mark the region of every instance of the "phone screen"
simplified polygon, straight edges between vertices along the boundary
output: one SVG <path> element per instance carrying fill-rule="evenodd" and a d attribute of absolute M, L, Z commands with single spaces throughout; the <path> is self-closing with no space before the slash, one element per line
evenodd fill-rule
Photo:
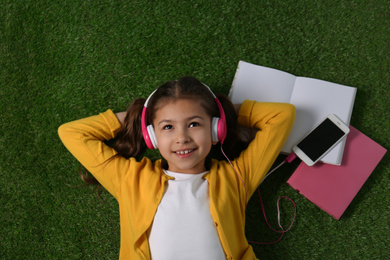
<path fill-rule="evenodd" d="M 337 126 L 333 122 L 327 118 L 298 144 L 296 145 L 313 161 L 315 161 L 321 156 L 339 140 L 345 133 Z"/>

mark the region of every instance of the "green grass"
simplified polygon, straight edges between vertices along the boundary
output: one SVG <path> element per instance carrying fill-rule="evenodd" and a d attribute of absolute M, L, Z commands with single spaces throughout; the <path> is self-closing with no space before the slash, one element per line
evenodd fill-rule
<path fill-rule="evenodd" d="M 78 164 L 62 145 L 57 135 L 57 127 L 65 122 L 98 113 L 109 108 L 118 111 L 125 109 L 131 100 L 137 97 L 145 97 L 157 86 L 166 81 L 185 75 L 193 75 L 209 85 L 217 92 L 228 93 L 239 59 L 287 71 L 297 75 L 318 78 L 358 88 L 351 124 L 386 148 L 390 148 L 389 92 L 390 78 L 390 2 L 386 0 L 339 1 L 244 1 L 240 0 L 196 1 L 85 1 L 3 0 L 0 4 L 0 184 L 0 259 L 116 259 L 119 251 L 119 219 L 116 201 L 104 190 L 101 194 L 104 204 L 100 203 L 93 187 L 72 188 L 82 183 L 77 176 Z M 390 258 L 389 237 L 389 157 L 388 153 L 365 184 L 340 220 L 335 220 L 288 186 L 285 182 L 298 164 L 286 165 L 262 186 L 263 197 L 271 224 L 276 226 L 276 199 L 283 194 L 297 201 L 298 213 L 296 223 L 282 241 L 274 245 L 253 245 L 257 256 L 262 259 L 386 259 Z M 254 196 L 248 210 L 247 233 L 248 239 L 266 242 L 275 240 L 278 236 L 267 229 L 261 216 L 258 198 Z M 284 220 L 291 216 L 291 207 L 283 202 Z"/>

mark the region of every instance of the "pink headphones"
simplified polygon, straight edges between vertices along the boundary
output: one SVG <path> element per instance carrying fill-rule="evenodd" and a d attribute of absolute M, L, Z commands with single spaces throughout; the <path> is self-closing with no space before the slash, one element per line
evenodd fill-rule
<path fill-rule="evenodd" d="M 210 92 L 213 96 L 217 104 L 219 111 L 220 117 L 213 117 L 212 122 L 212 142 L 219 142 L 223 143 L 226 137 L 227 131 L 226 120 L 224 111 L 222 105 L 218 99 L 208 86 L 202 83 Z M 142 111 L 141 124 L 143 136 L 146 144 L 149 149 L 157 149 L 158 147 L 157 141 L 154 129 L 152 124 L 146 126 L 146 117 L 147 105 L 150 99 L 157 89 L 156 88 L 150 95 L 144 103 L 144 107 Z"/>

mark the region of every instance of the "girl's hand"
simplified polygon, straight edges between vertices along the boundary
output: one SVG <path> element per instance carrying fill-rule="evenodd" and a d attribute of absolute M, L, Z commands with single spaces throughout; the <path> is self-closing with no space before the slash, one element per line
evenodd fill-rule
<path fill-rule="evenodd" d="M 127 112 L 119 112 L 114 114 L 116 115 L 116 116 L 118 120 L 121 124 L 122 126 Z"/>
<path fill-rule="evenodd" d="M 241 106 L 241 104 L 234 104 L 234 107 L 235 109 L 237 115 Z"/>

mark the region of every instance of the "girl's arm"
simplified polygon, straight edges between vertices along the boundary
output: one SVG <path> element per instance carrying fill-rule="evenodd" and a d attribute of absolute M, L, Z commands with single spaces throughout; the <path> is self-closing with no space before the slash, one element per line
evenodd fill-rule
<path fill-rule="evenodd" d="M 60 138 L 66 147 L 75 158 L 113 195 L 121 177 L 119 174 L 118 167 L 123 168 L 127 162 L 127 160 L 121 157 L 113 157 L 117 151 L 106 145 L 104 141 L 109 140 L 115 137 L 121 128 L 122 113 L 117 113 L 117 116 L 110 110 L 100 114 L 61 125 L 58 130 Z"/>
<path fill-rule="evenodd" d="M 256 128 L 260 130 L 256 132 L 256 137 L 234 162 L 241 173 L 246 183 L 248 195 L 252 194 L 266 174 L 279 154 L 292 128 L 295 118 L 295 106 L 285 103 L 267 103 L 251 101 L 244 101 L 239 109 L 238 118 L 238 123 L 245 127 Z"/>

